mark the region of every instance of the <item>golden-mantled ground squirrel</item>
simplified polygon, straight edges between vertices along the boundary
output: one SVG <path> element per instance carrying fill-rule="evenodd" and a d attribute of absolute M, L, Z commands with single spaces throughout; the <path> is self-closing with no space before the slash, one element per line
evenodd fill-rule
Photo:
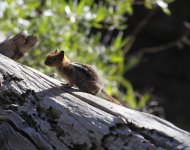
<path fill-rule="evenodd" d="M 69 82 L 65 85 L 68 87 L 72 87 L 74 85 L 79 88 L 79 90 L 95 95 L 117 104 L 120 104 L 120 102 L 112 97 L 108 95 L 98 74 L 95 69 L 90 66 L 91 65 L 83 64 L 79 63 L 70 61 L 64 54 L 64 51 L 60 51 L 56 50 L 56 51 L 48 55 L 45 61 L 45 65 L 47 65 L 51 67 L 55 67 L 58 72 L 64 79 L 68 81 Z"/>

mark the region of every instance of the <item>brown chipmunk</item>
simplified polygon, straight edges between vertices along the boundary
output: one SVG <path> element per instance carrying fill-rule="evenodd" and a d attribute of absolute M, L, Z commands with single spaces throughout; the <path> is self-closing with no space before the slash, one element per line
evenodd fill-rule
<path fill-rule="evenodd" d="M 120 104 L 120 102 L 112 97 L 108 95 L 98 74 L 95 69 L 90 66 L 90 65 L 78 63 L 76 62 L 72 62 L 64 55 L 64 51 L 60 51 L 56 50 L 56 51 L 48 55 L 45 61 L 45 65 L 47 65 L 51 67 L 55 67 L 58 72 L 64 79 L 68 81 L 68 83 L 64 85 L 68 86 L 66 87 L 71 87 L 74 85 L 79 88 L 79 90 L 95 95 L 117 104 Z"/>

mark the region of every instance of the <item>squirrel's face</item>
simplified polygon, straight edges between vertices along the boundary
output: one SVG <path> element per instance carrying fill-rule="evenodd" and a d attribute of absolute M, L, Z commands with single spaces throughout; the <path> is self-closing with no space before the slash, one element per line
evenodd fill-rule
<path fill-rule="evenodd" d="M 44 63 L 46 63 L 44 64 L 52 67 L 57 66 L 62 63 L 62 62 L 64 58 L 64 51 L 60 51 L 56 50 L 55 52 L 49 54 L 46 59 Z"/>

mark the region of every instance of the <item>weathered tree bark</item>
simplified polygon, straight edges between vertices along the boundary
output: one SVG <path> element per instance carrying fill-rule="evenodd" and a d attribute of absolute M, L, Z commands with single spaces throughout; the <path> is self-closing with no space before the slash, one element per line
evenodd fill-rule
<path fill-rule="evenodd" d="M 0 54 L 0 138 L 0 150 L 10 150 L 14 149 L 23 150 L 36 150 L 34 149 L 49 150 L 55 149 L 64 150 L 74 149 L 89 150 L 125 150 L 135 150 L 133 149 L 142 150 L 148 149 L 152 150 L 157 149 L 161 150 L 165 149 L 178 150 L 190 150 L 190 135 L 189 133 L 178 128 L 166 121 L 157 117 L 120 106 L 86 93 L 81 92 L 75 89 L 63 88 L 60 82 L 33 69 L 26 66 L 23 66 L 8 58 Z"/>
<path fill-rule="evenodd" d="M 28 36 L 21 32 L 22 33 L 19 33 L 10 39 L 3 41 L 5 42 L 0 43 L 0 54 L 2 54 L 14 60 L 18 60 L 20 58 L 34 46 L 37 42 L 38 41 L 37 36 L 33 35 L 30 35 Z"/>

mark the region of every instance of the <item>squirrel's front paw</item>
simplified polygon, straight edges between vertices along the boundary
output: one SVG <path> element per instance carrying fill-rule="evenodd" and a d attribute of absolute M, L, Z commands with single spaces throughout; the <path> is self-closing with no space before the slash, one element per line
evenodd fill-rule
<path fill-rule="evenodd" d="M 67 88 L 71 88 L 73 86 L 71 84 L 67 83 L 60 83 L 64 86 L 63 87 Z"/>
<path fill-rule="evenodd" d="M 50 74 L 47 76 L 54 78 L 55 78 L 55 74 L 53 73 L 54 74 Z"/>

